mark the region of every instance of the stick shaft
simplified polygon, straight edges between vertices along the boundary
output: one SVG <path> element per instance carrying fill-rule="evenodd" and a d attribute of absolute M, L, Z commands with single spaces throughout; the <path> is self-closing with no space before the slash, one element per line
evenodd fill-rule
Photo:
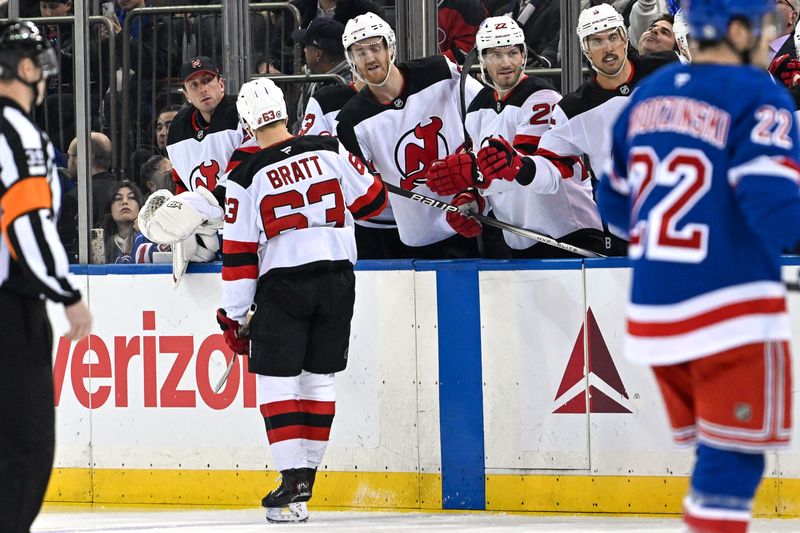
<path fill-rule="evenodd" d="M 579 255 L 586 257 L 605 257 L 604 255 L 559 241 L 545 235 L 476 213 L 468 213 L 468 215 L 474 218 L 483 224 L 499 228 L 533 240 L 542 243 Z M 408 191 L 385 181 L 384 183 L 388 191 L 440 210 L 464 214 L 459 208 L 448 203 L 410 191 Z"/>
<path fill-rule="evenodd" d="M 248 334 L 251 321 L 257 309 L 257 305 L 254 302 L 250 307 L 245 317 L 243 324 L 239 327 L 238 334 L 240 336 L 244 336 Z M 238 354 L 234 353 L 231 358 L 222 376 L 214 388 L 214 392 L 215 394 L 219 392 L 226 382 L 236 360 Z"/>

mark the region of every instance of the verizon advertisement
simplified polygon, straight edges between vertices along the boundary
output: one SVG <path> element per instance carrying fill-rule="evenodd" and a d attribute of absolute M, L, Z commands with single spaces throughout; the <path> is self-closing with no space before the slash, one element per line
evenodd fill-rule
<path fill-rule="evenodd" d="M 219 274 L 190 274 L 174 289 L 170 275 L 123 275 L 89 276 L 82 279 L 95 320 L 94 334 L 76 343 L 57 337 L 67 329 L 60 306 L 52 305 L 49 310 L 56 338 L 53 357 L 57 421 L 57 467 L 137 468 L 259 470 L 271 467 L 265 427 L 258 408 L 256 376 L 247 372 L 247 358 L 238 355 L 224 387 L 216 394 L 214 389 L 232 356 L 214 319 L 221 299 Z M 396 406 L 415 404 L 415 341 L 413 323 L 413 272 L 360 272 L 348 370 L 337 375 L 337 414 L 326 459 L 331 467 L 385 469 L 389 458 L 400 452 L 403 459 L 392 462 L 400 472 L 417 470 L 417 443 L 400 437 L 403 428 L 412 427 L 417 413 Z M 388 281 L 392 295 L 380 286 Z M 385 381 L 397 380 L 396 386 L 384 386 Z M 408 328 L 396 327 L 406 321 Z"/>

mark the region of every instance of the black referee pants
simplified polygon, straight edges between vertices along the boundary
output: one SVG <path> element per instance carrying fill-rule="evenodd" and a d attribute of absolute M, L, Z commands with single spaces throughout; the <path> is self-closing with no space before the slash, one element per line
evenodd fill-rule
<path fill-rule="evenodd" d="M 21 298 L 7 292 L 0 292 L 0 533 L 27 533 L 41 506 L 54 460 L 55 433 L 54 392 L 52 368 L 52 332 L 43 301 Z"/>

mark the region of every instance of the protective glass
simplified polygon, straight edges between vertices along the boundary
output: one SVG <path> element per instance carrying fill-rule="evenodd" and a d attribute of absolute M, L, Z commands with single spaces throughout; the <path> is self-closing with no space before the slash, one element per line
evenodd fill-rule
<path fill-rule="evenodd" d="M 761 35 L 766 42 L 771 42 L 779 36 L 781 32 L 781 28 L 783 25 L 782 20 L 784 17 L 777 10 L 767 13 L 763 18 L 762 23 L 760 28 L 754 28 L 754 33 L 757 35 Z"/>

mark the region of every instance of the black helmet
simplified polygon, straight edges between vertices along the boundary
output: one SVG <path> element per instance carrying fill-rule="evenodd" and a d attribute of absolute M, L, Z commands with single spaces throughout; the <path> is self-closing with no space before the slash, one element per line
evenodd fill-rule
<path fill-rule="evenodd" d="M 46 77 L 56 74 L 58 70 L 58 62 L 57 57 L 48 40 L 31 21 L 13 21 L 0 26 L 0 78 L 7 79 L 16 78 L 16 66 L 22 58 L 28 57 L 34 60 L 38 67 L 42 69 L 42 76 Z"/>

